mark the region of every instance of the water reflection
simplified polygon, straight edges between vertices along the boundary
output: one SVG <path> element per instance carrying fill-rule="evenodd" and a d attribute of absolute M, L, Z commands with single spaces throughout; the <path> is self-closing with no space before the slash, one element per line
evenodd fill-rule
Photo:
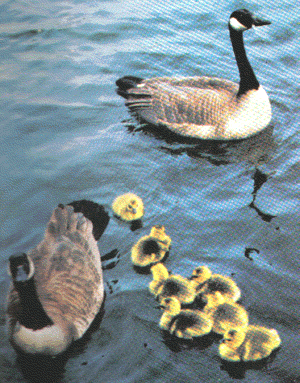
<path fill-rule="evenodd" d="M 268 175 L 263 173 L 260 169 L 256 169 L 254 174 L 252 178 L 253 178 L 254 182 L 254 188 L 252 193 L 253 197 L 252 201 L 249 205 L 250 208 L 255 210 L 260 217 L 261 217 L 263 221 L 268 222 L 269 222 L 274 218 L 277 216 L 265 213 L 258 208 L 255 204 L 256 197 L 258 191 L 267 180 L 272 177 L 273 173 Z"/>
<path fill-rule="evenodd" d="M 279 350 L 276 350 L 268 357 L 264 359 L 258 361 L 252 362 L 229 362 L 222 360 L 221 369 L 221 370 L 225 370 L 231 378 L 241 380 L 245 378 L 247 370 L 267 370 L 268 366 L 272 363 L 275 358 L 276 355 Z"/>
<path fill-rule="evenodd" d="M 270 126 L 254 136 L 241 140 L 224 141 L 210 140 L 203 140 L 191 138 L 187 138 L 179 136 L 164 127 L 158 127 L 147 124 L 141 124 L 137 127 L 131 120 L 123 121 L 130 132 L 142 131 L 146 135 L 151 135 L 160 140 L 164 140 L 167 145 L 162 145 L 161 149 L 173 155 L 179 155 L 185 153 L 195 159 L 205 159 L 215 165 L 223 165 L 245 161 L 252 165 L 257 166 L 267 162 L 274 151 L 276 147 L 273 135 L 274 126 Z"/>

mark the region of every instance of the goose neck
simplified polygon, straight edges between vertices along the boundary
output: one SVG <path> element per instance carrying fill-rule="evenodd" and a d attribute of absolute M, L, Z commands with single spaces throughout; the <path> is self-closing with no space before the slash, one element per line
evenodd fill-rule
<path fill-rule="evenodd" d="M 45 311 L 39 299 L 36 289 L 34 279 L 33 277 L 28 280 L 24 282 L 15 282 L 14 286 L 18 293 L 20 301 L 21 311 L 20 315 L 18 318 L 19 323 L 25 327 L 35 330 L 54 324 Z"/>
<path fill-rule="evenodd" d="M 239 71 L 240 75 L 240 79 L 239 90 L 237 96 L 240 96 L 250 90 L 259 88 L 259 83 L 256 77 L 248 59 L 246 53 L 244 45 L 243 36 L 243 31 L 237 31 L 229 25 L 230 37 L 237 64 Z"/>

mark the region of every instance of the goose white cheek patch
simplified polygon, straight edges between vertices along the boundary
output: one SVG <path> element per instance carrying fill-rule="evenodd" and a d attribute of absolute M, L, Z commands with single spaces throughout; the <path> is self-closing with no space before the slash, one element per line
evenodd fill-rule
<path fill-rule="evenodd" d="M 229 22 L 231 27 L 236 30 L 239 31 L 243 31 L 247 29 L 247 27 L 246 27 L 237 20 L 236 18 L 232 17 Z"/>

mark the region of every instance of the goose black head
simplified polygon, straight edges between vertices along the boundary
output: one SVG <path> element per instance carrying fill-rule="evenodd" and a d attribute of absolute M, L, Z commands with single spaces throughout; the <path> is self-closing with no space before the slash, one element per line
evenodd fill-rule
<path fill-rule="evenodd" d="M 18 253 L 11 255 L 9 258 L 9 272 L 12 278 L 14 283 L 23 283 L 31 279 L 34 273 L 34 265 L 31 259 L 24 253 Z"/>
<path fill-rule="evenodd" d="M 271 22 L 267 20 L 262 19 L 255 16 L 249 11 L 245 9 L 235 10 L 230 16 L 229 25 L 232 29 L 242 32 L 249 29 L 250 29 L 254 26 L 260 26 L 267 25 L 271 24 Z"/>

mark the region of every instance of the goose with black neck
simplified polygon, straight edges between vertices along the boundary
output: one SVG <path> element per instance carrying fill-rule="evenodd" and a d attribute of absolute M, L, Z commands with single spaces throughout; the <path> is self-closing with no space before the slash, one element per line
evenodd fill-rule
<path fill-rule="evenodd" d="M 188 77 L 184 78 L 162 77 L 147 79 L 131 76 L 126 76 L 117 80 L 117 93 L 126 99 L 126 105 L 139 122 L 145 122 L 158 128 L 163 127 L 183 137 L 216 140 L 224 140 L 243 139 L 258 133 L 269 125 L 271 118 L 271 105 L 267 94 L 258 81 L 247 57 L 243 39 L 243 32 L 252 28 L 270 24 L 269 21 L 258 18 L 246 9 L 241 9 L 233 12 L 230 16 L 228 26 L 232 45 L 240 76 L 239 84 L 228 80 L 211 77 Z"/>

